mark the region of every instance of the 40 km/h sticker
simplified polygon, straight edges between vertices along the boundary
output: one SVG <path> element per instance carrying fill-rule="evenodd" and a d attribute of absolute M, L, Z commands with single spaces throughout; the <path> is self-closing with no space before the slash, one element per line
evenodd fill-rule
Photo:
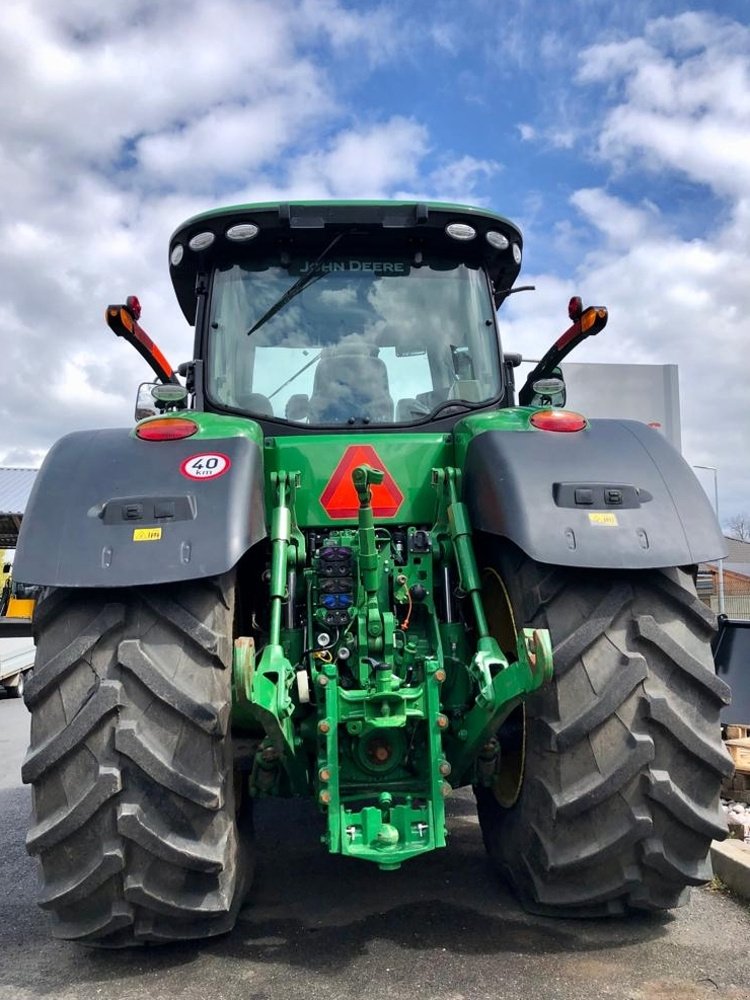
<path fill-rule="evenodd" d="M 221 453 L 203 453 L 194 455 L 184 460 L 180 467 L 181 475 L 194 480 L 205 480 L 219 477 L 229 470 L 231 463 L 229 456 Z"/>

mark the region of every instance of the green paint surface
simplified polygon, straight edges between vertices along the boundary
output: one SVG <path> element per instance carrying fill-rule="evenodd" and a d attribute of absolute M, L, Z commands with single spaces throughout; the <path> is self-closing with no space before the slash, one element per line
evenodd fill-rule
<path fill-rule="evenodd" d="M 296 470 L 302 475 L 297 497 L 296 507 L 299 524 L 306 527 L 339 525 L 346 526 L 355 524 L 358 517 L 331 518 L 321 505 L 321 498 L 334 472 L 350 446 L 360 446 L 374 449 L 382 467 L 390 474 L 404 498 L 393 516 L 374 515 L 377 523 L 432 523 L 435 511 L 435 493 L 431 486 L 431 473 L 433 468 L 444 464 L 452 458 L 453 448 L 451 435 L 426 431 L 419 433 L 361 433 L 349 435 L 329 434 L 267 438 L 265 450 L 266 481 L 270 472 Z"/>
<path fill-rule="evenodd" d="M 245 437 L 262 447 L 264 439 L 262 429 L 258 423 L 249 418 L 192 410 L 171 411 L 163 416 L 151 417 L 139 422 L 138 426 L 143 426 L 155 420 L 172 419 L 187 419 L 198 425 L 198 431 L 187 440 L 199 440 L 224 439 L 232 437 Z M 131 433 L 135 437 L 135 427 Z"/>

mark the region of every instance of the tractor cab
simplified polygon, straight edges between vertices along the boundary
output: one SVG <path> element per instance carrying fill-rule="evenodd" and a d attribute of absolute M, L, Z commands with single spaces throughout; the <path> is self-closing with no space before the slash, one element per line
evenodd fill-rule
<path fill-rule="evenodd" d="M 532 912 L 584 917 L 681 906 L 688 886 L 710 879 L 709 845 L 727 832 L 719 813 L 720 782 L 733 766 L 719 744 L 719 715 L 729 691 L 714 673 L 708 643 L 714 620 L 696 599 L 689 567 L 722 556 L 722 538 L 707 498 L 686 463 L 655 430 L 634 421 L 590 420 L 564 409 L 558 362 L 606 324 L 607 310 L 569 301 L 570 325 L 536 364 L 516 397 L 512 376 L 518 357 L 502 355 L 494 311 L 513 290 L 522 257 L 521 233 L 511 222 L 483 210 L 439 203 L 317 203 L 234 206 L 200 215 L 179 227 L 169 243 L 170 274 L 185 318 L 196 329 L 192 360 L 174 369 L 140 325 L 138 299 L 107 307 L 107 324 L 139 351 L 157 376 L 135 426 L 69 433 L 52 448 L 38 474 L 23 522 L 14 565 L 18 580 L 41 589 L 34 618 L 37 658 L 25 695 L 33 719 L 22 779 L 34 786 L 34 821 L 25 843 L 40 859 L 42 906 L 54 912 L 59 936 L 107 946 L 189 940 L 230 931 L 253 875 L 252 811 L 267 797 L 310 798 L 324 814 L 323 842 L 330 852 L 392 870 L 448 843 L 446 799 L 458 787 L 474 787 L 483 839 L 493 862 Z"/>
<path fill-rule="evenodd" d="M 196 328 L 196 357 L 202 359 L 202 388 L 206 410 L 247 414 L 265 422 L 291 424 L 296 434 L 308 427 L 354 429 L 370 426 L 419 424 L 501 404 L 506 392 L 494 311 L 511 288 L 520 267 L 522 238 L 515 226 L 497 215 L 450 205 L 308 203 L 300 206 L 270 205 L 240 207 L 202 215 L 180 227 L 170 244 L 171 274 L 182 309 Z"/>
<path fill-rule="evenodd" d="M 351 202 L 239 205 L 206 213 L 185 222 L 170 239 L 170 273 L 181 309 L 195 330 L 194 360 L 178 367 L 188 384 L 184 389 L 166 359 L 138 323 L 141 304 L 132 295 L 124 306 L 109 306 L 106 320 L 115 333 L 128 339 L 152 367 L 163 386 L 141 385 L 136 411 L 137 420 L 186 405 L 189 391 L 194 409 L 254 418 L 269 435 L 303 434 L 308 430 L 447 429 L 471 412 L 515 406 L 514 368 L 522 361 L 519 354 L 503 354 L 495 315 L 506 296 L 533 286 L 513 287 L 522 260 L 522 234 L 508 219 L 472 207 L 445 204 Z M 569 302 L 570 325 L 535 367 L 517 396 L 522 406 L 564 406 L 565 395 L 558 363 L 582 341 L 605 328 L 608 311 L 600 307 L 584 308 L 576 296 Z"/>

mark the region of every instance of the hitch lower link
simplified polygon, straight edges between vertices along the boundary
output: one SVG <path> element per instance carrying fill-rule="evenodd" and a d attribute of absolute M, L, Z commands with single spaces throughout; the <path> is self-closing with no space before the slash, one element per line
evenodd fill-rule
<path fill-rule="evenodd" d="M 476 652 L 467 667 L 476 685 L 474 705 L 463 715 L 455 739 L 451 739 L 447 754 L 457 782 L 471 769 L 490 739 L 522 699 L 551 679 L 553 671 L 551 638 L 547 629 L 522 628 L 516 639 L 516 660 L 510 664 L 496 640 L 490 633 L 481 594 L 481 580 L 472 546 L 470 521 L 467 508 L 460 498 L 461 472 L 455 468 L 433 469 L 432 483 L 438 493 L 435 536 L 446 541 L 453 555 L 463 593 L 470 599 L 475 620 Z"/>

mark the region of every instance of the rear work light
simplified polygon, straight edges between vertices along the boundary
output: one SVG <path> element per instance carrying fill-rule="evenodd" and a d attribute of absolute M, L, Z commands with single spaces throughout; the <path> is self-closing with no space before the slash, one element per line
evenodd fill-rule
<path fill-rule="evenodd" d="M 583 430 L 586 426 L 586 419 L 578 413 L 561 409 L 546 409 L 535 412 L 531 417 L 530 421 L 533 426 L 541 430 L 561 432 L 573 432 Z"/>
<path fill-rule="evenodd" d="M 182 418 L 159 418 L 140 425 L 136 429 L 136 436 L 143 440 L 158 441 L 177 440 L 187 438 L 195 434 L 199 429 L 197 424 L 191 420 Z"/>

